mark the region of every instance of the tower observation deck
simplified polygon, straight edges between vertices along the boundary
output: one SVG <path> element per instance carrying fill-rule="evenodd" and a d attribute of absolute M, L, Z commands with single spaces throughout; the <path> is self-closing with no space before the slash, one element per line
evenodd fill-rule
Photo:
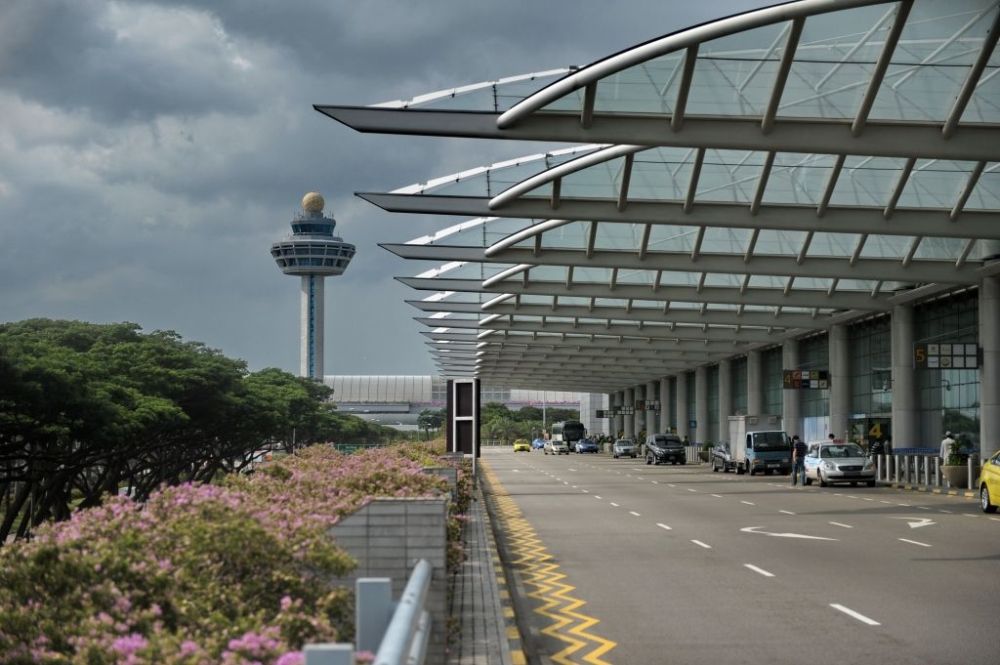
<path fill-rule="evenodd" d="M 301 276 L 300 359 L 300 375 L 323 381 L 324 370 L 324 277 L 342 275 L 356 252 L 356 247 L 333 235 L 336 223 L 332 217 L 324 216 L 323 210 L 325 202 L 322 196 L 314 191 L 304 195 L 301 203 L 302 211 L 291 221 L 292 233 L 271 246 L 271 254 L 284 274 Z"/>

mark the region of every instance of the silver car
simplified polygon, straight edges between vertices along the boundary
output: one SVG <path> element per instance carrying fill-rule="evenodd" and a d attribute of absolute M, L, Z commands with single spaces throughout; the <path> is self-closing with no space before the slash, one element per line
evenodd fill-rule
<path fill-rule="evenodd" d="M 570 451 L 567 443 L 564 441 L 549 440 L 544 443 L 543 451 L 546 455 L 550 453 L 558 455 L 559 454 L 564 454 L 569 455 Z"/>
<path fill-rule="evenodd" d="M 821 443 L 810 443 L 804 462 L 805 472 L 805 483 L 810 485 L 814 479 L 823 487 L 835 483 L 849 483 L 854 487 L 860 482 L 866 483 L 869 487 L 874 487 L 876 483 L 875 475 L 876 471 L 873 461 L 867 457 L 861 447 L 854 443 Z"/>
<path fill-rule="evenodd" d="M 613 457 L 616 459 L 623 456 L 627 456 L 636 459 L 638 452 L 634 440 L 630 439 L 620 439 L 615 441 L 612 448 Z"/>

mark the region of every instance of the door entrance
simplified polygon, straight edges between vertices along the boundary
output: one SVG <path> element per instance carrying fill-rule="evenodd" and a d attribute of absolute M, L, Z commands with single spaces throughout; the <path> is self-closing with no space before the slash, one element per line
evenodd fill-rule
<path fill-rule="evenodd" d="M 885 443 L 891 441 L 891 418 L 883 417 L 863 417 L 849 420 L 850 432 L 850 441 L 857 443 L 867 450 L 876 442 Z"/>

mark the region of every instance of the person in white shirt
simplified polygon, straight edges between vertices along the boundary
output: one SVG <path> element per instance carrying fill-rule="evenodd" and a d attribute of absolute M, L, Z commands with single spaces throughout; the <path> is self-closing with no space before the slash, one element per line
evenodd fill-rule
<path fill-rule="evenodd" d="M 946 431 L 945 436 L 940 445 L 940 456 L 942 465 L 947 463 L 947 460 L 952 451 L 951 447 L 956 441 L 952 436 L 951 431 Z"/>

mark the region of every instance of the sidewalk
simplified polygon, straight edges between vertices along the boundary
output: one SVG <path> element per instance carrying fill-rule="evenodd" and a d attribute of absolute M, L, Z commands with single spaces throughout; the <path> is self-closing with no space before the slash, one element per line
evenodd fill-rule
<path fill-rule="evenodd" d="M 455 578 L 455 585 L 449 610 L 450 621 L 459 623 L 461 636 L 451 648 L 446 661 L 449 665 L 517 665 L 525 663 L 502 570 L 481 489 L 476 489 L 469 513 L 469 519 L 464 528 L 466 559 Z"/>

